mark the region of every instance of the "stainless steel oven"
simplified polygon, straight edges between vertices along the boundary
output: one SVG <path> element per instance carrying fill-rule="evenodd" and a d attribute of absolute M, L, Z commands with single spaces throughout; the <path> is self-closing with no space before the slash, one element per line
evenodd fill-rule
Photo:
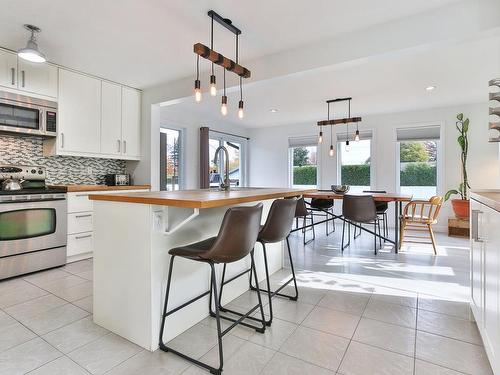
<path fill-rule="evenodd" d="M 66 264 L 67 223 L 66 214 L 67 210 L 66 193 L 42 193 L 40 194 L 16 194 L 0 196 L 0 279 Z"/>
<path fill-rule="evenodd" d="M 0 131 L 21 134 L 44 136 L 57 136 L 57 103 L 50 101 L 29 97 L 8 92 L 0 91 Z"/>

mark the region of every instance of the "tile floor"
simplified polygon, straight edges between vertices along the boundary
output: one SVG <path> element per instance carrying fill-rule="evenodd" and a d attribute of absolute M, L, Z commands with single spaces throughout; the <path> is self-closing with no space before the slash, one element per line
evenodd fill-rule
<path fill-rule="evenodd" d="M 369 235 L 363 233 L 343 255 L 339 250 L 339 231 L 326 238 L 319 227 L 317 240 L 304 247 L 298 234 L 291 236 L 300 288 L 299 302 L 277 299 L 274 303 L 275 321 L 264 335 L 240 326 L 224 337 L 225 374 L 319 374 L 364 375 L 368 374 L 427 375 L 492 374 L 476 327 L 466 301 L 468 294 L 468 242 L 438 235 L 439 256 L 434 257 L 429 246 L 412 246 L 404 253 L 396 255 L 384 249 L 375 257 L 371 248 L 373 243 Z M 0 374 L 68 375 L 99 374 L 209 374 L 177 357 L 160 351 L 150 353 L 94 324 L 92 320 L 92 260 L 86 260 L 60 268 L 0 282 Z M 214 320 L 207 318 L 173 340 L 170 344 L 216 366 L 218 358 Z M 257 300 L 255 294 L 248 292 L 230 303 L 233 308 L 243 310 Z M 285 280 L 290 272 L 285 268 L 272 276 L 272 283 L 277 286 Z"/>

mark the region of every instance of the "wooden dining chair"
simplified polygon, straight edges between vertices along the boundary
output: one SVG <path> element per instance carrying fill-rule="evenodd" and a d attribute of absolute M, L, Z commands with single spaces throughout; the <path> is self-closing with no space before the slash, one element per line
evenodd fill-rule
<path fill-rule="evenodd" d="M 401 249 L 403 242 L 426 244 L 432 244 L 434 250 L 434 254 L 437 255 L 435 238 L 432 226 L 437 223 L 437 219 L 443 202 L 443 197 L 438 196 L 434 196 L 427 200 L 412 200 L 404 208 L 403 213 L 400 219 L 401 223 L 400 228 L 400 239 L 399 248 Z M 407 235 L 406 231 L 428 232 L 431 242 L 421 241 L 426 239 L 426 237 L 417 235 Z M 411 238 L 414 240 L 409 240 L 406 238 Z"/>

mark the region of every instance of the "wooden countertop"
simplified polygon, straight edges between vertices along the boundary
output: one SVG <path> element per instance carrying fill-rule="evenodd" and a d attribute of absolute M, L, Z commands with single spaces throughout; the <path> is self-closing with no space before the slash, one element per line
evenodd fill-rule
<path fill-rule="evenodd" d="M 124 193 L 100 195 L 96 194 L 88 195 L 91 200 L 107 201 L 169 206 L 188 208 L 210 208 L 264 200 L 286 197 L 296 196 L 315 191 L 315 189 L 298 189 L 276 188 L 250 188 L 236 188 L 228 192 L 215 190 L 191 190 L 173 191 Z"/>
<path fill-rule="evenodd" d="M 141 185 L 119 186 L 95 185 L 51 185 L 57 187 L 65 187 L 67 190 L 67 192 L 76 192 L 99 191 L 107 191 L 126 190 L 130 190 L 151 189 L 150 185 Z"/>
<path fill-rule="evenodd" d="M 495 210 L 500 211 L 500 190 L 484 190 L 482 191 L 475 191 L 471 192 L 470 198 L 475 200 L 486 205 Z"/>

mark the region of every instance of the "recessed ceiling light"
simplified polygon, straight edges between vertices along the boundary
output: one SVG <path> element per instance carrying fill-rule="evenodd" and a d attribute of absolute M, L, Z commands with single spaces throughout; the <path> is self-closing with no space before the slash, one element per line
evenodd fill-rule
<path fill-rule="evenodd" d="M 433 85 L 426 87 L 426 90 L 430 92 L 431 91 L 435 90 L 436 88 L 436 86 L 431 86 Z"/>
<path fill-rule="evenodd" d="M 269 112 L 273 113 L 277 113 L 278 111 L 278 109 L 273 108 L 269 110 L 271 111 Z"/>

